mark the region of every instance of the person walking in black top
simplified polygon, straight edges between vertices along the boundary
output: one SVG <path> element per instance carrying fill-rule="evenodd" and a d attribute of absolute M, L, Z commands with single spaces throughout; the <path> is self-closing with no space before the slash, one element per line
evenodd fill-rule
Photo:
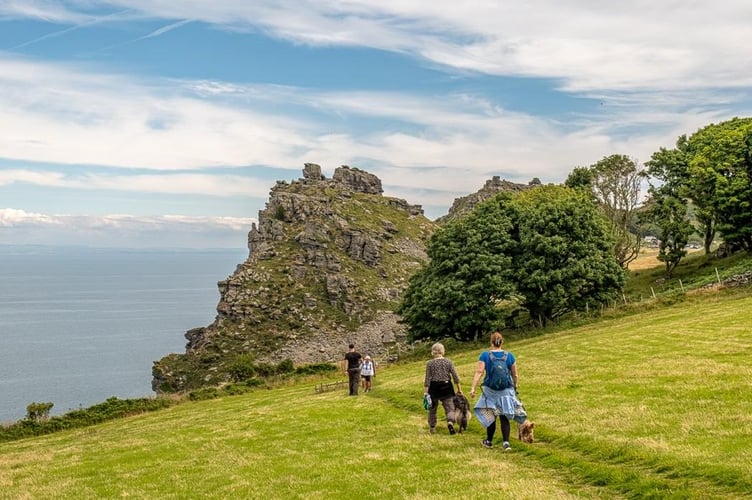
<path fill-rule="evenodd" d="M 345 372 L 347 373 L 349 381 L 349 396 L 358 396 L 358 389 L 360 381 L 360 366 L 362 362 L 362 355 L 356 351 L 354 344 L 350 343 L 349 346 L 349 350 L 345 355 Z"/>
<path fill-rule="evenodd" d="M 449 434 L 455 434 L 454 421 L 454 405 L 453 400 L 455 392 L 453 381 L 457 388 L 457 393 L 462 394 L 460 380 L 452 361 L 444 357 L 445 349 L 441 343 L 435 343 L 431 349 L 432 359 L 427 362 L 424 383 L 424 395 L 430 395 L 432 404 L 428 412 L 428 422 L 430 433 L 436 432 L 438 406 L 441 401 L 446 417 Z"/>

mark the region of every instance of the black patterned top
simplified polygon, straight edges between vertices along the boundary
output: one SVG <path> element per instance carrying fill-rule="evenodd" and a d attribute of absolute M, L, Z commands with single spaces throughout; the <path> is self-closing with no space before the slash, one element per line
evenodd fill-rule
<path fill-rule="evenodd" d="M 460 380 L 452 361 L 444 357 L 440 357 L 428 361 L 426 365 L 426 370 L 424 386 L 429 386 L 431 381 L 440 382 L 447 382 L 453 380 L 455 384 L 459 385 Z"/>

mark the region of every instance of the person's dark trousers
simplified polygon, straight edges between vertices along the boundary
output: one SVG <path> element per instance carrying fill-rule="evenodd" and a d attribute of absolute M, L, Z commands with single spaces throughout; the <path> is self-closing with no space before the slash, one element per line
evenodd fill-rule
<path fill-rule="evenodd" d="M 348 370 L 349 382 L 349 396 L 357 395 L 360 381 L 360 371 L 361 370 L 358 368 Z"/>
<path fill-rule="evenodd" d="M 505 415 L 500 415 L 499 417 L 500 425 L 501 423 L 502 437 L 504 442 L 509 442 L 511 430 L 511 425 L 509 420 Z M 487 434 L 487 441 L 492 442 L 495 433 L 496 427 L 496 421 L 494 418 L 494 422 L 486 428 Z"/>

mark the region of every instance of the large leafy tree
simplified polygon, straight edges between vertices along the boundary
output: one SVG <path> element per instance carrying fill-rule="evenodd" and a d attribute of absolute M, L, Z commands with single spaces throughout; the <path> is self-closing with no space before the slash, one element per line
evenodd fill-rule
<path fill-rule="evenodd" d="M 689 138 L 687 148 L 689 177 L 688 182 L 689 195 L 698 208 L 698 214 L 707 219 L 715 221 L 715 228 L 727 243 L 752 251 L 752 118 L 736 118 L 724 122 L 709 125 L 699 130 Z"/>
<path fill-rule="evenodd" d="M 639 198 L 641 183 L 645 176 L 635 160 L 625 155 L 616 154 L 605 157 L 590 167 L 592 178 L 590 184 L 594 195 L 610 223 L 610 227 L 614 242 L 614 255 L 621 266 L 626 269 L 630 263 L 639 255 L 641 240 L 640 236 L 632 233 L 629 229 L 635 226 L 634 222 L 636 211 L 640 202 Z"/>
<path fill-rule="evenodd" d="M 513 287 L 508 279 L 511 261 L 506 249 L 511 242 L 508 238 L 511 222 L 504 210 L 506 195 L 502 195 L 478 207 L 465 217 L 451 221 L 434 233 L 428 243 L 427 250 L 430 262 L 413 276 L 398 309 L 408 326 L 412 339 L 453 337 L 463 340 L 475 339 L 492 329 L 499 321 L 499 312 L 495 305 L 497 299 L 508 296 Z"/>
<path fill-rule="evenodd" d="M 513 277 L 517 293 L 524 297 L 523 304 L 533 318 L 538 320 L 542 326 L 548 322 L 574 310 L 584 310 L 587 306 L 602 303 L 614 298 L 623 285 L 625 277 L 623 270 L 613 255 L 613 241 L 609 224 L 593 203 L 588 193 L 559 186 L 544 186 L 518 194 L 510 203 L 514 225 L 511 236 L 515 241 L 513 260 Z"/>
<path fill-rule="evenodd" d="M 398 311 L 407 323 L 412 338 L 439 338 L 449 336 L 461 339 L 475 339 L 501 324 L 502 309 L 498 305 L 511 297 L 520 297 L 523 307 L 543 325 L 567 312 L 605 301 L 614 297 L 623 284 L 624 273 L 612 254 L 613 243 L 608 226 L 587 192 L 562 187 L 542 186 L 513 195 L 501 194 L 479 205 L 467 216 L 449 223 L 434 234 L 428 245 L 429 263 L 412 278 Z"/>

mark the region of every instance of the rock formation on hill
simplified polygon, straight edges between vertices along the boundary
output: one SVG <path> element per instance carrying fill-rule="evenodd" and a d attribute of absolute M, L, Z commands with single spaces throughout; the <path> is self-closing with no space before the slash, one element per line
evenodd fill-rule
<path fill-rule="evenodd" d="M 460 218 L 473 210 L 475 206 L 501 192 L 517 192 L 537 186 L 541 185 L 540 179 L 534 178 L 528 185 L 515 183 L 506 180 L 502 180 L 499 176 L 493 176 L 492 179 L 486 181 L 483 187 L 478 191 L 469 195 L 455 199 L 447 215 L 439 218 L 436 222 L 442 224 L 455 219 Z"/>
<path fill-rule="evenodd" d="M 375 355 L 385 352 L 387 345 L 404 336 L 404 329 L 393 312 L 410 276 L 426 261 L 425 242 L 437 226 L 423 215 L 422 208 L 400 199 L 382 196 L 381 180 L 365 171 L 345 166 L 336 169 L 332 179 L 325 179 L 318 164 L 306 164 L 301 179 L 289 183 L 280 181 L 272 189 L 265 209 L 259 212 L 258 225 L 253 225 L 248 236 L 249 256 L 230 277 L 218 283 L 221 298 L 217 307 L 217 316 L 211 325 L 186 331 L 187 345 L 185 354 L 170 354 L 154 363 L 152 387 L 157 392 L 171 392 L 224 383 L 229 379 L 230 368 L 238 356 L 252 356 L 255 362 L 277 363 L 288 358 L 296 364 L 339 361 L 351 341 L 356 342 L 360 352 Z"/>

